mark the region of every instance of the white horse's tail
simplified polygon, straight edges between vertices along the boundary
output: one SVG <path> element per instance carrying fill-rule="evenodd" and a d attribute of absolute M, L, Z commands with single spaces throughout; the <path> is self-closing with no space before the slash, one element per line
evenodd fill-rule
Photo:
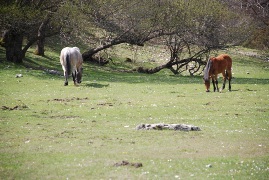
<path fill-rule="evenodd" d="M 71 66 L 70 57 L 69 53 L 66 53 L 66 58 L 65 56 L 66 62 L 66 72 L 69 76 L 71 73 Z"/>

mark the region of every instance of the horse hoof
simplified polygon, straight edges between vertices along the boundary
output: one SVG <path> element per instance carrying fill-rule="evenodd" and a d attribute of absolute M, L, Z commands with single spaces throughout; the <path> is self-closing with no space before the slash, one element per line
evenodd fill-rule
<path fill-rule="evenodd" d="M 210 92 L 210 90 L 206 90 L 206 92 Z"/>
<path fill-rule="evenodd" d="M 68 84 L 69 83 L 64 83 L 64 86 L 67 86 Z"/>

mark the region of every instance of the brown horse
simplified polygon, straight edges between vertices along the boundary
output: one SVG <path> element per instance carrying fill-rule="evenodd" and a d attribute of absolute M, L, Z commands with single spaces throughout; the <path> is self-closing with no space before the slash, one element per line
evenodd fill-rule
<path fill-rule="evenodd" d="M 62 49 L 60 56 L 60 62 L 62 66 L 63 72 L 64 70 L 65 81 L 64 85 L 67 86 L 68 84 L 68 77 L 71 73 L 72 74 L 74 85 L 77 85 L 77 83 L 81 83 L 82 75 L 82 65 L 83 61 L 82 56 L 80 52 L 79 48 L 75 47 L 69 48 L 71 47 L 66 47 Z"/>
<path fill-rule="evenodd" d="M 209 92 L 210 86 L 210 78 L 212 78 L 212 82 L 214 89 L 214 93 L 216 90 L 219 91 L 218 85 L 218 74 L 222 73 L 223 79 L 223 86 L 221 90 L 220 91 L 222 91 L 225 87 L 226 81 L 228 78 L 229 84 L 229 91 L 231 91 L 231 80 L 232 76 L 231 72 L 232 64 L 232 59 L 226 54 L 225 54 L 218 55 L 220 56 L 210 58 L 208 61 L 204 71 L 204 83 L 206 88 L 206 92 Z"/>

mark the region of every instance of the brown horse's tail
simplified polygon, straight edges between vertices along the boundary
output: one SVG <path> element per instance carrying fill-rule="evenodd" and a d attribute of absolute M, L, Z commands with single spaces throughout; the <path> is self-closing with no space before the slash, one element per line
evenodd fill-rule
<path fill-rule="evenodd" d="M 71 73 L 71 67 L 70 58 L 69 54 L 66 54 L 66 70 L 68 75 L 72 74 Z"/>
<path fill-rule="evenodd" d="M 229 75 L 227 70 L 225 70 L 225 75 L 227 80 L 229 77 Z"/>
<path fill-rule="evenodd" d="M 228 63 L 226 70 L 226 73 L 225 74 L 227 79 L 231 78 L 230 79 L 232 78 L 232 60 L 228 55 L 227 59 L 227 63 Z"/>

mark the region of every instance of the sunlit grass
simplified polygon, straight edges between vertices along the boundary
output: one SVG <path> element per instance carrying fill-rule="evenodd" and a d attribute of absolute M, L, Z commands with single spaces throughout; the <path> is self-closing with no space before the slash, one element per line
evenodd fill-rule
<path fill-rule="evenodd" d="M 269 169 L 269 144 L 268 140 L 269 98 L 269 85 L 268 62 L 262 61 L 253 57 L 239 55 L 231 51 L 234 62 L 234 78 L 232 82 L 232 93 L 225 90 L 221 93 L 206 93 L 201 77 L 174 76 L 168 71 L 163 71 L 157 74 L 149 75 L 134 73 L 125 73 L 117 72 L 115 67 L 103 69 L 97 66 L 85 63 L 83 81 L 79 87 L 75 87 L 71 82 L 68 87 L 63 86 L 64 80 L 62 76 L 49 74 L 42 69 L 46 68 L 61 71 L 57 52 L 48 52 L 47 57 L 38 57 L 29 53 L 24 64 L 16 65 L 10 63 L 0 62 L 1 87 L 0 92 L 0 124 L 1 139 L 0 144 L 0 179 L 7 179 L 178 179 L 268 179 Z M 136 131 L 135 127 L 141 123 L 163 123 L 179 123 L 192 124 L 200 127 L 202 131 L 195 132 L 159 131 Z M 123 160 L 134 162 L 141 162 L 144 167 L 137 168 L 130 166 L 123 166 L 115 167 L 114 164 Z M 23 78 L 14 78 L 17 73 L 23 74 Z M 3 110 L 3 106 L 12 108 Z"/>

